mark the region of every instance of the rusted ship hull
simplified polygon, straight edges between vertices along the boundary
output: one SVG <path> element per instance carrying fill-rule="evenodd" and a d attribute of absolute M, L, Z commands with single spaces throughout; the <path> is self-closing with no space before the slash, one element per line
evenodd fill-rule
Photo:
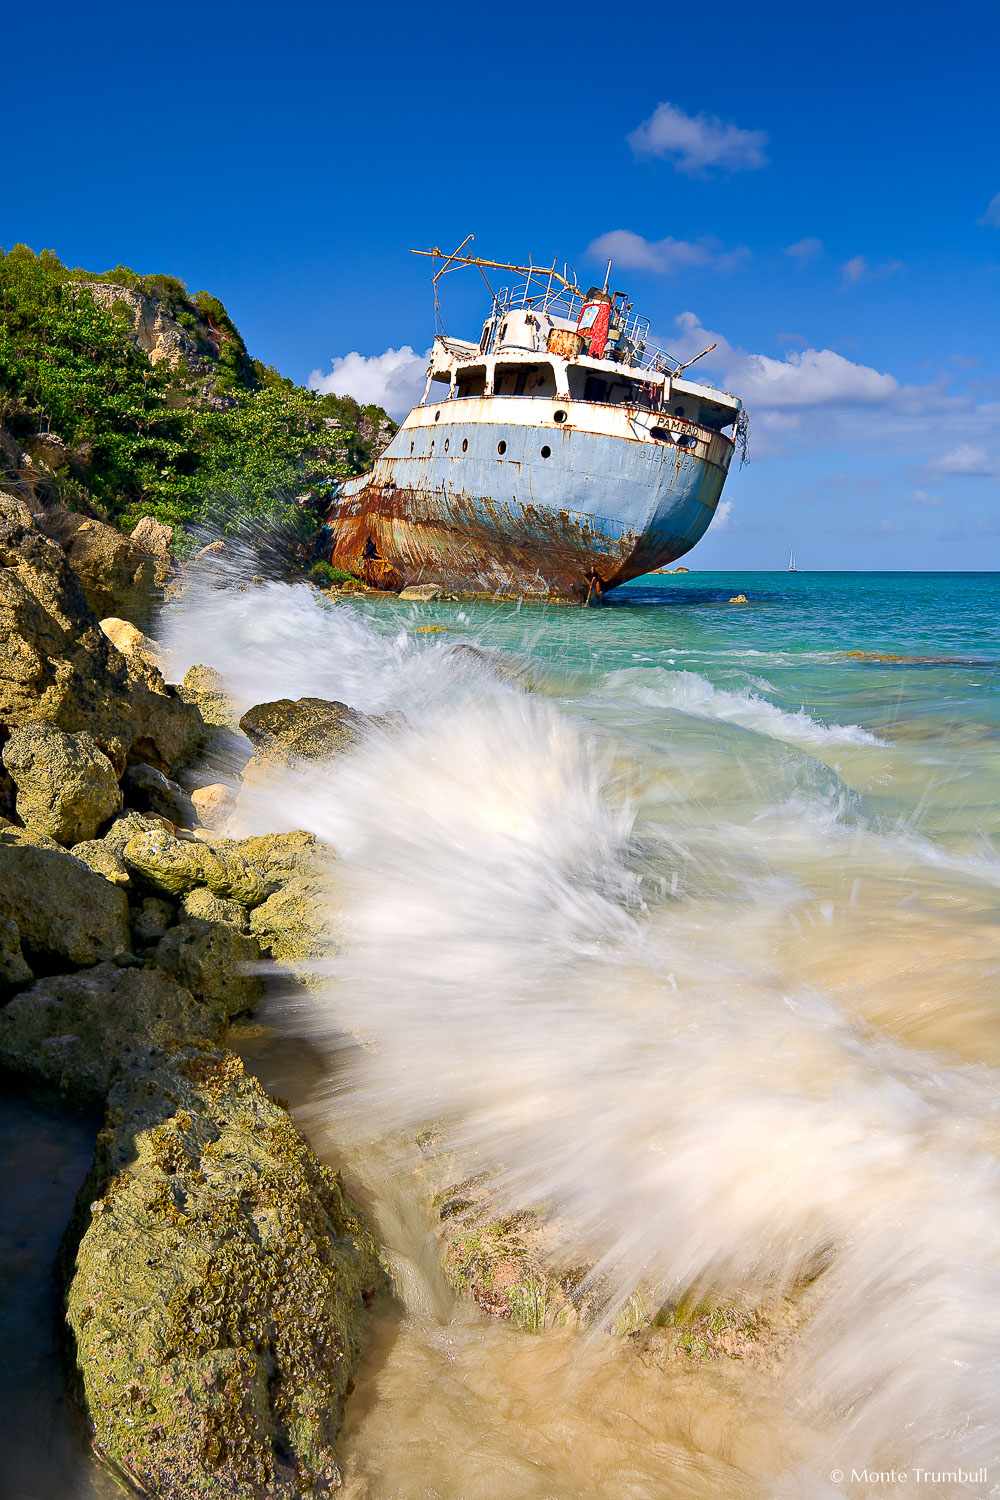
<path fill-rule="evenodd" d="M 330 561 L 376 587 L 395 588 L 430 582 L 457 593 L 585 600 L 683 556 L 704 534 L 716 510 L 733 444 L 724 434 L 675 420 L 668 429 L 647 412 L 595 409 L 587 403 L 494 398 L 415 408 L 369 475 L 344 483 L 326 515 Z"/>

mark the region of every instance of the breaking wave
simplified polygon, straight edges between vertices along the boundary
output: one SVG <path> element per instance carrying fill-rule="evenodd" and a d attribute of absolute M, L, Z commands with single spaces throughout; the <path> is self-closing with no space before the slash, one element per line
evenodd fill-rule
<path fill-rule="evenodd" d="M 651 706 L 661 706 L 701 718 L 728 723 L 777 740 L 799 745 L 816 747 L 858 745 L 877 746 L 885 743 L 859 725 L 823 725 L 802 709 L 792 713 L 782 709 L 751 688 L 739 693 L 718 688 L 700 674 L 690 671 L 669 672 L 662 668 L 630 669 L 609 674 L 606 685 L 606 693 Z"/>
<path fill-rule="evenodd" d="M 860 873 L 884 882 L 901 861 L 871 826 L 838 842 L 844 808 L 827 775 L 770 804 L 769 816 L 715 828 L 710 858 L 695 833 L 703 812 L 694 804 L 665 814 L 648 799 L 662 768 L 643 758 L 640 736 L 619 743 L 584 717 L 495 673 L 488 661 L 397 629 L 382 634 L 349 608 L 322 605 L 310 591 L 271 584 L 257 590 L 198 592 L 176 606 L 167 639 L 180 659 L 209 653 L 241 699 L 307 694 L 342 698 L 365 710 L 397 708 L 405 718 L 349 757 L 289 774 L 242 810 L 247 831 L 306 826 L 338 850 L 339 948 L 325 961 L 323 994 L 286 1007 L 283 1024 L 318 1043 L 330 1057 L 329 1108 L 364 1138 L 441 1124 L 463 1171 L 489 1170 L 508 1205 L 548 1204 L 568 1255 L 589 1261 L 623 1301 L 638 1284 L 667 1299 L 699 1287 L 737 1297 L 791 1294 L 803 1323 L 781 1377 L 786 1404 L 807 1414 L 819 1436 L 810 1471 L 786 1478 L 789 1495 L 842 1493 L 817 1476 L 833 1468 L 984 1465 L 996 1455 L 1000 1385 L 1000 1190 L 997 1076 L 912 1049 L 874 1031 L 820 988 L 790 978 L 761 934 L 815 912 L 844 931 Z M 880 743 L 859 726 L 826 726 L 758 696 L 718 690 L 698 674 L 648 668 L 608 674 L 606 698 L 723 721 L 799 747 Z M 820 890 L 822 859 L 800 857 L 804 826 L 812 852 L 838 867 L 829 890 Z M 744 853 L 752 841 L 759 878 L 747 881 Z"/>

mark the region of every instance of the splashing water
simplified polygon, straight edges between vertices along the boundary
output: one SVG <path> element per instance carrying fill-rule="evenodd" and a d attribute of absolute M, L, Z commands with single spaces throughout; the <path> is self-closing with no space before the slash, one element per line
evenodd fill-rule
<path fill-rule="evenodd" d="M 959 755 L 945 734 L 895 738 L 889 725 L 772 702 L 788 650 L 740 688 L 713 686 L 707 653 L 694 670 L 666 671 L 680 625 L 642 665 L 623 667 L 618 618 L 463 608 L 472 629 L 420 638 L 407 611 L 328 605 L 308 589 L 272 584 L 256 589 L 194 588 L 174 606 L 166 636 L 177 669 L 208 655 L 241 703 L 310 693 L 405 716 L 348 757 L 286 774 L 240 806 L 246 832 L 305 826 L 338 850 L 338 937 L 320 997 L 286 1006 L 280 1021 L 327 1056 L 329 1077 L 313 1127 L 350 1150 L 374 1201 L 393 1197 L 385 1182 L 410 1170 L 399 1143 L 433 1121 L 465 1170 L 488 1170 L 507 1205 L 547 1204 L 567 1252 L 624 1301 L 638 1284 L 674 1300 L 693 1287 L 745 1298 L 791 1295 L 800 1321 L 766 1396 L 777 1403 L 766 1422 L 743 1395 L 714 1391 L 716 1441 L 687 1432 L 620 1486 L 620 1494 L 751 1493 L 806 1495 L 913 1493 L 904 1482 L 851 1479 L 853 1471 L 980 1469 L 996 1455 L 1000 1383 L 1000 1198 L 995 998 L 997 861 L 979 823 L 980 742 Z M 607 1462 L 596 1409 L 620 1376 L 622 1346 L 551 1335 L 547 1352 L 459 1311 L 456 1324 L 415 1293 L 395 1369 L 423 1370 L 426 1411 L 447 1357 L 502 1401 L 517 1362 L 556 1385 Z M 443 1481 L 422 1437 L 417 1475 L 393 1474 L 372 1455 L 394 1424 L 376 1405 L 354 1424 L 358 1495 L 493 1495 L 490 1478 Z M 490 1460 L 519 1494 L 570 1494 L 555 1468 L 530 1489 L 515 1437 Z M 663 1427 L 706 1400 L 703 1370 L 660 1385 Z M 492 654 L 511 645 L 535 658 L 532 692 Z M 422 1230 L 399 1230 L 400 1261 L 419 1262 Z M 613 1399 L 656 1412 L 644 1366 L 641 1387 Z M 553 651 L 552 637 L 587 631 L 590 650 Z M 922 943 L 942 955 L 947 976 L 911 961 Z M 827 708 L 851 688 L 828 669 Z M 399 1414 L 405 1380 L 378 1387 Z M 784 1436 L 777 1450 L 760 1439 L 761 1422 Z M 925 1482 L 920 1494 L 951 1494 L 947 1482 Z M 743 640 L 715 675 L 734 672 Z"/>

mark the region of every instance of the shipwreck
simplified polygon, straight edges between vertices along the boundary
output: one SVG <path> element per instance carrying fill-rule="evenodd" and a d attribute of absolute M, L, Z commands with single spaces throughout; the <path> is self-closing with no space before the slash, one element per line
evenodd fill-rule
<path fill-rule="evenodd" d="M 435 307 L 441 276 L 462 266 L 480 269 L 493 301 L 478 341 L 459 340 L 440 329 L 434 339 L 424 391 L 368 474 L 339 483 L 324 517 L 325 556 L 373 588 L 392 590 L 428 583 L 459 594 L 593 602 L 631 578 L 659 569 L 687 553 L 705 533 L 715 513 L 736 446 L 746 447 L 747 417 L 737 397 L 684 377 L 691 360 L 681 363 L 649 342 L 649 327 L 623 292 L 609 290 L 611 263 L 603 286 L 581 290 L 568 268 L 518 266 L 463 254 L 467 241 L 451 256 L 437 250 L 416 252 L 435 258 Z M 504 271 L 517 280 L 494 291 L 486 272 Z"/>

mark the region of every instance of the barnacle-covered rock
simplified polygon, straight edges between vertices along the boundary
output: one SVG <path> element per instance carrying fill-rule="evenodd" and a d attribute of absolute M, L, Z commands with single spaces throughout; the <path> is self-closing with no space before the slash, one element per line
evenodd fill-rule
<path fill-rule="evenodd" d="M 97 1451 L 143 1493 L 194 1500 L 295 1500 L 336 1490 L 341 1481 L 334 1445 L 360 1344 L 366 1307 L 384 1284 L 373 1241 L 338 1175 L 319 1162 L 282 1108 L 227 1053 L 183 1051 L 123 1080 L 113 1092 L 92 1185 L 90 1221 L 77 1250 L 66 1310 Z"/>

